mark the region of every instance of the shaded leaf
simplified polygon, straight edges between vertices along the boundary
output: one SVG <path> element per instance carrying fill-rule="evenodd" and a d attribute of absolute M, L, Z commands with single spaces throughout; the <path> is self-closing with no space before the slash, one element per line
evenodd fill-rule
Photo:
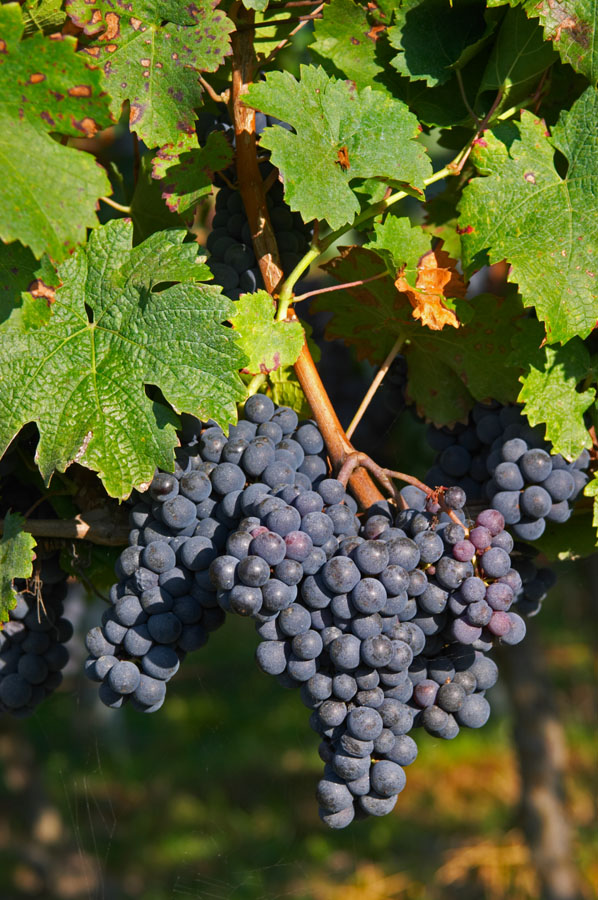
<path fill-rule="evenodd" d="M 528 16 L 538 18 L 544 30 L 545 39 L 552 42 L 562 59 L 583 75 L 594 85 L 598 79 L 598 46 L 595 38 L 598 28 L 598 6 L 594 0 L 523 0 L 522 5 Z M 499 6 L 509 2 L 513 5 L 520 0 L 488 0 L 488 7 Z"/>
<path fill-rule="evenodd" d="M 265 11 L 268 6 L 269 0 L 243 0 L 243 5 L 248 9 L 252 9 L 261 12 Z"/>
<path fill-rule="evenodd" d="M 274 402 L 278 405 L 289 406 L 302 418 L 312 418 L 312 412 L 292 366 L 283 366 L 269 374 L 269 385 L 268 392 Z"/>
<path fill-rule="evenodd" d="M 261 139 L 261 145 L 272 151 L 272 163 L 281 170 L 285 187 L 285 199 L 292 209 L 300 212 L 304 220 L 325 219 L 334 230 L 352 221 L 360 209 L 359 201 L 350 185 L 354 179 L 378 178 L 408 184 L 420 191 L 432 169 L 423 146 L 415 141 L 420 130 L 417 121 L 404 104 L 367 88 L 359 92 L 350 83 L 329 78 L 321 67 L 302 66 L 300 82 L 287 72 L 268 72 L 265 83 L 252 85 L 245 102 L 292 125 L 296 134 L 278 126 L 266 128 Z"/>
<path fill-rule="evenodd" d="M 86 34 L 95 38 L 85 51 L 103 67 L 111 97 L 111 107 L 115 116 L 119 116 L 123 102 L 130 101 L 130 126 L 150 148 L 176 141 L 180 132 L 193 133 L 196 115 L 193 109 L 202 103 L 202 91 L 199 81 L 199 72 L 215 72 L 230 52 L 230 33 L 235 27 L 221 10 L 215 9 L 212 0 L 200 0 L 186 4 L 173 0 L 165 0 L 159 3 L 147 3 L 142 0 L 97 0 L 67 0 L 66 7 L 69 16 Z"/>
<path fill-rule="evenodd" d="M 395 94 L 402 99 L 424 124 L 449 128 L 462 125 L 471 129 L 475 124 L 470 110 L 474 110 L 479 118 L 483 118 L 490 107 L 492 99 L 478 102 L 478 89 L 485 70 L 487 60 L 483 53 L 478 53 L 460 70 L 461 84 L 455 74 L 445 83 L 430 87 L 423 81 L 409 81 L 406 77 L 402 78 L 396 88 Z"/>
<path fill-rule="evenodd" d="M 587 557 L 596 552 L 596 537 L 591 525 L 598 527 L 598 509 L 596 521 L 593 522 L 592 510 L 577 505 L 570 518 L 564 523 L 546 521 L 546 527 L 542 536 L 534 542 L 534 546 L 551 561 L 575 560 Z"/>
<path fill-rule="evenodd" d="M 152 165 L 153 161 L 150 154 L 144 154 L 141 159 L 141 163 L 138 176 L 130 206 L 132 222 L 134 226 L 133 241 L 135 245 L 140 243 L 154 233 L 163 229 L 180 227 L 185 224 L 182 216 L 169 209 L 162 195 L 163 187 L 160 181 L 156 181 L 152 176 Z"/>
<path fill-rule="evenodd" d="M 0 244 L 0 324 L 4 322 L 16 307 L 20 306 L 21 292 L 26 291 L 33 278 L 39 264 L 29 249 L 18 242 L 8 244 Z"/>
<path fill-rule="evenodd" d="M 276 305 L 269 294 L 264 290 L 251 294 L 244 294 L 234 304 L 234 313 L 229 318 L 237 338 L 237 343 L 248 359 L 242 371 L 253 375 L 271 373 L 283 366 L 291 366 L 297 359 L 304 342 L 304 330 L 298 321 L 275 321 Z"/>
<path fill-rule="evenodd" d="M 181 134 L 176 143 L 163 146 L 153 161 L 152 174 L 153 178 L 161 181 L 162 196 L 170 210 L 183 214 L 193 209 L 200 198 L 211 192 L 214 174 L 229 166 L 233 159 L 233 149 L 222 132 L 212 132 L 208 137 L 205 147 L 200 149 L 196 134 Z"/>
<path fill-rule="evenodd" d="M 458 222 L 457 203 L 460 198 L 463 185 L 460 178 L 452 177 L 447 179 L 444 190 L 434 195 L 425 205 L 425 221 L 421 226 L 424 232 L 443 241 L 443 247 L 453 258 L 461 259 L 461 237 L 458 231 Z"/>
<path fill-rule="evenodd" d="M 33 570 L 34 549 L 37 543 L 32 535 L 23 531 L 24 519 L 20 514 L 7 512 L 4 521 L 3 533 L 0 539 L 0 624 L 9 620 L 9 611 L 15 607 L 17 602 L 17 596 L 13 586 L 14 580 L 30 578 Z"/>
<path fill-rule="evenodd" d="M 501 298 L 491 295 L 481 295 L 470 301 L 456 300 L 455 307 L 457 316 L 464 324 L 458 329 L 449 328 L 437 333 L 413 320 L 411 306 L 404 294 L 397 292 L 390 277 L 327 295 L 313 304 L 314 310 L 333 312 L 325 333 L 328 339 L 340 339 L 355 349 L 358 359 L 366 359 L 377 366 L 382 362 L 398 337 L 403 339 L 402 351 L 408 360 L 408 378 L 407 391 L 424 417 L 441 425 L 463 420 L 476 401 L 492 397 L 504 403 L 513 402 L 519 389 L 518 379 L 521 369 L 506 362 L 513 334 L 517 331 L 523 312 L 520 302 L 514 294 Z M 361 279 L 383 272 L 383 264 L 375 254 L 365 248 L 348 248 L 324 267 L 339 284 Z"/>
<path fill-rule="evenodd" d="M 48 481 L 55 469 L 63 471 L 73 460 L 98 472 L 109 495 L 121 498 L 150 481 L 156 467 L 173 470 L 176 419 L 170 410 L 147 399 L 146 385 L 156 385 L 176 412 L 187 412 L 205 420 L 212 417 L 224 426 L 236 418 L 236 402 L 245 396 L 237 370 L 245 363 L 232 331 L 221 324 L 232 314 L 233 304 L 214 286 L 194 283 L 208 274 L 207 267 L 196 262 L 197 244 L 183 244 L 185 230 L 162 231 L 131 250 L 132 224 L 125 220 L 114 220 L 93 232 L 88 245 L 59 266 L 61 283 L 47 323 L 25 333 L 0 331 L 0 370 L 3 386 L 0 425 L 0 455 L 25 423 L 36 421 L 40 435 L 36 456 L 42 476 Z M 182 282 L 161 290 L 160 285 L 169 282 Z"/>
<path fill-rule="evenodd" d="M 459 207 L 465 268 L 470 273 L 481 266 L 486 254 L 492 263 L 506 259 L 511 265 L 509 280 L 518 283 L 525 306 L 535 306 L 538 316 L 545 321 L 549 343 L 564 342 L 576 335 L 586 337 L 595 326 L 598 314 L 598 93 L 590 87 L 569 111 L 562 113 L 551 141 L 544 124 L 528 112 L 522 111 L 520 123 L 512 123 L 485 134 L 472 153 L 477 169 L 486 176 L 473 178 L 465 188 Z M 562 178 L 555 167 L 554 147 L 563 153 L 568 163 L 567 173 Z"/>
<path fill-rule="evenodd" d="M 544 73 L 558 58 L 550 43 L 545 41 L 542 31 L 536 20 L 529 20 L 520 7 L 508 10 L 499 27 L 478 92 L 502 90 L 500 109 L 505 109 L 523 101 L 536 90 Z"/>
<path fill-rule="evenodd" d="M 18 240 L 30 247 L 37 258 L 47 251 L 56 261 L 63 259 L 75 246 L 86 239 L 86 229 L 97 224 L 96 210 L 98 197 L 111 193 L 110 183 L 104 171 L 90 154 L 62 145 L 49 136 L 48 132 L 80 137 L 89 136 L 109 122 L 107 99 L 103 94 L 101 72 L 90 69 L 86 58 L 75 52 L 76 42 L 72 36 L 50 41 L 40 32 L 25 41 L 21 40 L 24 28 L 20 6 L 14 2 L 0 6 L 0 128 L 0 164 L 4 173 L 0 185 L 0 237 L 7 242 Z"/>
<path fill-rule="evenodd" d="M 256 6 L 255 17 L 255 23 L 257 27 L 254 33 L 254 47 L 257 59 L 261 63 L 272 53 L 282 40 L 289 37 L 296 24 L 293 17 L 289 16 L 290 11 L 280 7 L 266 8 L 261 12 Z"/>
<path fill-rule="evenodd" d="M 403 75 L 413 80 L 425 80 L 429 86 L 444 84 L 452 77 L 454 69 L 462 67 L 480 47 L 494 29 L 494 23 L 487 25 L 484 15 L 486 4 L 477 0 L 406 0 L 395 8 L 394 24 L 389 30 L 389 39 L 392 46 L 400 51 L 390 63 Z"/>

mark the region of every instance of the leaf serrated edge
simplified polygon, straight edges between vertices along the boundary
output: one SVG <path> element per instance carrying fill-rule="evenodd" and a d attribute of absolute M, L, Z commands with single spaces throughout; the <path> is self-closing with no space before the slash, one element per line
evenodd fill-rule
<path fill-rule="evenodd" d="M 4 519 L 3 533 L 0 539 L 0 562 L 4 562 L 2 548 L 23 537 L 22 544 L 23 552 L 27 551 L 30 557 L 27 561 L 21 560 L 18 571 L 7 576 L 6 572 L 0 572 L 0 588 L 2 592 L 0 596 L 0 626 L 9 619 L 8 612 L 17 605 L 17 595 L 14 589 L 13 584 L 15 578 L 27 578 L 31 577 L 33 570 L 34 551 L 37 543 L 34 537 L 24 530 L 25 518 L 19 513 L 7 512 Z M 13 599 L 4 604 L 4 588 L 1 584 L 5 579 L 10 582 L 10 589 Z M 9 563 L 13 561 L 9 559 Z"/>

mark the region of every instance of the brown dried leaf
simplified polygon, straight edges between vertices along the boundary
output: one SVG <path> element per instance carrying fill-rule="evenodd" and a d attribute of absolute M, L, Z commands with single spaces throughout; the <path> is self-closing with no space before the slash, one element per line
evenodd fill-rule
<path fill-rule="evenodd" d="M 433 330 L 441 330 L 447 325 L 458 328 L 460 323 L 454 312 L 442 302 L 448 298 L 464 299 L 465 295 L 465 285 L 461 275 L 455 269 L 456 262 L 440 246 L 428 252 L 421 257 L 418 264 L 418 271 L 415 289 L 410 285 L 404 276 L 405 266 L 400 269 L 394 284 L 398 291 L 405 294 L 413 308 L 413 317 Z"/>

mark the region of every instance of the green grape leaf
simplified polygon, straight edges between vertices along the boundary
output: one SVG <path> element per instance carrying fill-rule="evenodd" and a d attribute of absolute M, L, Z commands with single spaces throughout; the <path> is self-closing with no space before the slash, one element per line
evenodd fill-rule
<path fill-rule="evenodd" d="M 450 424 L 465 419 L 474 402 L 492 397 L 504 403 L 513 402 L 517 394 L 520 368 L 505 362 L 513 334 L 523 313 L 521 304 L 513 292 L 504 298 L 482 294 L 471 301 L 456 301 L 456 314 L 463 324 L 457 329 L 451 327 L 435 332 L 421 325 L 412 317 L 412 309 L 405 296 L 395 289 L 392 278 L 388 277 L 326 295 L 311 306 L 314 310 L 334 313 L 326 329 L 326 339 L 340 339 L 355 349 L 358 359 L 365 359 L 376 365 L 380 364 L 398 338 L 403 340 L 402 352 L 408 360 L 408 377 L 407 392 L 422 416 L 438 425 Z M 384 272 L 384 264 L 372 251 L 362 248 L 348 248 L 323 267 L 339 284 L 363 279 Z"/>
<path fill-rule="evenodd" d="M 176 228 L 184 226 L 184 217 L 169 209 L 162 195 L 163 188 L 161 182 L 155 180 L 152 176 L 152 159 L 150 154 L 144 154 L 141 158 L 141 163 L 130 207 L 134 229 L 133 236 L 133 244 L 137 245 L 154 233 L 166 228 Z"/>
<path fill-rule="evenodd" d="M 593 516 L 592 523 L 593 527 L 597 529 L 597 533 L 596 546 L 598 546 L 598 475 L 596 472 L 593 479 L 585 486 L 584 495 L 593 499 Z"/>
<path fill-rule="evenodd" d="M 7 512 L 4 520 L 3 533 L 0 539 L 0 624 L 9 620 L 9 611 L 16 606 L 17 598 L 13 585 L 15 579 L 25 579 L 31 577 L 33 569 L 34 550 L 36 542 L 32 535 L 22 530 L 25 520 L 20 514 Z"/>
<path fill-rule="evenodd" d="M 598 313 L 598 93 L 590 87 L 568 112 L 562 113 L 551 141 L 543 122 L 524 110 L 520 121 L 485 132 L 484 139 L 474 148 L 473 159 L 482 177 L 473 178 L 465 188 L 459 205 L 464 267 L 470 273 L 481 266 L 486 253 L 491 263 L 507 259 L 510 264 L 509 280 L 518 283 L 524 305 L 535 307 L 539 318 L 545 321 L 549 343 L 564 342 L 577 335 L 585 337 L 594 329 Z M 568 172 L 562 177 L 555 167 L 555 146 L 568 161 Z"/>
<path fill-rule="evenodd" d="M 477 0 L 407 0 L 395 8 L 394 24 L 389 30 L 390 45 L 400 52 L 391 60 L 391 65 L 407 78 L 414 80 L 425 80 L 429 86 L 444 84 L 453 76 L 454 70 L 462 67 L 480 48 L 494 29 L 494 22 L 487 24 L 484 17 L 485 5 Z"/>
<path fill-rule="evenodd" d="M 313 414 L 302 389 L 294 369 L 290 364 L 279 368 L 269 373 L 265 391 L 277 405 L 287 405 L 296 411 L 300 418 L 312 418 Z M 308 347 L 314 362 L 319 363 L 321 356 L 320 348 L 312 338 L 313 329 L 310 324 L 304 320 L 300 320 Z"/>
<path fill-rule="evenodd" d="M 272 163 L 281 170 L 285 187 L 285 199 L 292 209 L 300 212 L 304 220 L 325 219 L 333 230 L 351 222 L 360 210 L 359 201 L 350 185 L 354 179 L 378 178 L 408 184 L 420 192 L 424 186 L 424 180 L 431 172 L 430 162 L 422 145 L 415 141 L 420 130 L 417 121 L 404 104 L 369 88 L 358 92 L 352 83 L 330 79 L 321 67 L 301 66 L 300 82 L 287 72 L 267 73 L 265 82 L 253 85 L 244 99 L 247 104 L 292 124 L 296 134 L 278 126 L 266 128 L 261 139 L 261 145 L 272 151 Z"/>
<path fill-rule="evenodd" d="M 350 79 L 360 89 L 370 86 L 382 91 L 387 91 L 383 85 L 375 82 L 376 77 L 385 70 L 377 58 L 377 44 L 380 26 L 373 26 L 369 23 L 366 10 L 353 0 L 333 0 L 324 7 L 322 18 L 313 23 L 315 40 L 309 47 L 310 54 L 316 56 L 328 74 Z"/>
<path fill-rule="evenodd" d="M 269 380 L 268 393 L 273 401 L 278 405 L 288 406 L 294 410 L 300 418 L 312 418 L 312 412 L 292 366 L 282 366 L 269 374 Z"/>
<path fill-rule="evenodd" d="M 598 79 L 598 46 L 595 38 L 598 28 L 598 7 L 594 0 L 524 0 L 521 4 L 529 17 L 537 17 L 544 29 L 545 40 L 553 42 L 554 47 L 559 53 L 563 61 L 570 64 L 574 70 L 582 74 L 594 85 Z M 520 0 L 488 0 L 488 7 L 499 6 L 509 2 L 513 5 Z"/>
<path fill-rule="evenodd" d="M 595 391 L 591 387 L 580 391 L 579 386 L 586 378 L 590 369 L 590 353 L 579 338 L 574 338 L 563 346 L 543 344 L 544 334 L 542 326 L 536 321 L 529 320 L 513 341 L 513 351 L 509 360 L 516 362 L 525 372 L 520 379 L 523 385 L 518 398 L 531 425 L 546 424 L 546 438 L 553 446 L 555 450 L 569 460 L 575 460 L 584 448 L 591 448 L 592 442 L 584 422 L 584 414 L 595 398 Z"/>
<path fill-rule="evenodd" d="M 222 132 L 214 132 L 209 135 L 205 146 L 200 149 L 196 134 L 181 134 L 176 142 L 162 147 L 153 161 L 152 175 L 154 179 L 163 181 L 162 196 L 170 210 L 183 214 L 193 209 L 201 197 L 211 192 L 214 174 L 229 166 L 233 159 L 233 149 Z"/>
<path fill-rule="evenodd" d="M 529 20 L 521 8 L 509 9 L 501 23 L 496 39 L 493 45 L 479 89 L 480 93 L 484 91 L 502 91 L 501 103 L 497 111 L 513 106 L 524 100 L 535 91 L 544 73 L 558 58 L 551 44 L 544 40 L 542 31 L 536 20 Z"/>
<path fill-rule="evenodd" d="M 185 5 L 175 0 L 162 0 L 158 3 L 147 3 L 142 0 L 95 0 L 67 0 L 66 7 L 69 16 L 86 34 L 95 38 L 86 50 L 90 57 L 103 66 L 114 115 L 119 116 L 123 102 L 130 101 L 129 127 L 150 147 L 171 143 L 177 140 L 180 132 L 193 133 L 196 115 L 193 108 L 201 106 L 202 91 L 199 79 L 200 71 L 215 72 L 230 52 L 230 33 L 234 28 L 233 24 L 211 0 L 203 0 Z"/>
<path fill-rule="evenodd" d="M 25 332 L 39 327 L 47 322 L 51 316 L 51 308 L 55 300 L 56 289 L 61 284 L 55 268 L 47 256 L 43 256 L 41 261 L 36 261 L 35 270 L 32 274 L 32 279 L 22 291 L 19 302 L 15 304 L 12 311 L 1 327 L 5 330 L 15 330 Z"/>
<path fill-rule="evenodd" d="M 22 10 L 25 36 L 29 36 L 37 32 L 41 32 L 45 34 L 59 31 L 66 18 L 66 14 L 62 8 L 62 0 L 25 0 L 22 6 Z"/>
<path fill-rule="evenodd" d="M 36 453 L 39 469 L 47 482 L 55 469 L 63 471 L 73 460 L 98 472 L 109 495 L 126 498 L 134 487 L 142 488 L 150 482 L 156 466 L 172 471 L 176 443 L 175 418 L 171 410 L 148 399 L 145 385 L 155 385 L 176 412 L 187 412 L 202 419 L 213 418 L 223 426 L 236 419 L 236 403 L 246 395 L 237 371 L 245 362 L 232 330 L 222 324 L 233 313 L 233 305 L 216 286 L 195 283 L 209 274 L 206 266 L 196 262 L 197 244 L 184 242 L 184 229 L 159 232 L 132 249 L 132 223 L 121 218 L 93 231 L 87 247 L 79 250 L 58 268 L 61 283 L 47 323 L 24 333 L 0 331 L 0 375 L 3 384 L 0 426 L 0 455 L 25 423 L 36 421 L 40 436 Z M 168 282 L 181 282 L 161 289 Z"/>
<path fill-rule="evenodd" d="M 254 10 L 260 12 L 262 12 L 266 10 L 268 6 L 269 0 L 243 0 L 243 5 L 245 8 Z"/>
<path fill-rule="evenodd" d="M 234 304 L 234 312 L 229 318 L 237 338 L 237 343 L 248 359 L 242 371 L 248 374 L 267 374 L 285 366 L 293 365 L 300 354 L 304 341 L 304 330 L 298 321 L 275 321 L 276 306 L 271 296 L 266 291 L 262 290 L 252 294 L 244 294 Z"/>
<path fill-rule="evenodd" d="M 75 52 L 76 42 L 72 36 L 50 41 L 40 32 L 23 42 L 23 14 L 18 3 L 0 5 L 0 164 L 3 176 L 0 182 L 0 238 L 8 242 L 20 240 L 38 257 L 47 251 L 55 260 L 61 260 L 79 243 L 85 241 L 87 228 L 98 224 L 95 212 L 99 196 L 111 193 L 110 183 L 104 171 L 90 154 L 59 144 L 47 132 L 83 137 L 89 136 L 109 122 L 107 99 L 103 94 L 101 72 L 89 68 L 87 58 Z"/>
<path fill-rule="evenodd" d="M 418 226 L 411 226 L 409 218 L 387 215 L 384 221 L 374 225 L 374 239 L 364 245 L 367 249 L 374 251 L 385 261 L 388 271 L 394 277 L 400 267 L 405 267 L 404 273 L 406 280 L 414 287 L 416 283 L 418 262 L 423 255 L 431 250 L 431 238 Z"/>

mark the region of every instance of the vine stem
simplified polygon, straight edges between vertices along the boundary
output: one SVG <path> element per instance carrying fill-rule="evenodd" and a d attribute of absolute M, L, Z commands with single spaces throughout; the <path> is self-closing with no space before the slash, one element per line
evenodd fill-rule
<path fill-rule="evenodd" d="M 219 94 L 201 74 L 199 74 L 198 79 L 201 85 L 213 101 L 219 103 L 228 103 L 230 99 L 230 91 L 227 89 Z"/>
<path fill-rule="evenodd" d="M 99 200 L 119 211 L 120 211 L 126 214 L 131 214 L 131 207 L 119 203 L 113 200 L 109 197 L 100 197 Z"/>
<path fill-rule="evenodd" d="M 247 386 L 247 393 L 249 397 L 256 393 L 259 389 L 267 380 L 267 376 L 261 373 L 255 375 L 251 380 Z"/>
<path fill-rule="evenodd" d="M 72 519 L 39 519 L 29 520 L 24 523 L 23 529 L 35 537 L 45 537 L 72 540 L 72 539 L 85 540 L 97 544 L 107 546 L 119 546 L 127 544 L 129 531 L 129 526 L 114 523 L 114 517 L 95 516 L 90 513 L 89 515 L 81 514 Z M 4 520 L 0 520 L 0 535 L 4 530 Z"/>
<path fill-rule="evenodd" d="M 502 90 L 499 90 L 489 110 L 481 122 L 478 122 L 478 127 L 475 135 L 466 148 L 460 153 L 458 158 L 449 164 L 452 174 L 456 175 L 460 174 L 471 152 L 476 141 L 482 136 L 492 117 L 499 105 L 503 95 Z"/>
<path fill-rule="evenodd" d="M 368 407 L 378 388 L 382 382 L 392 363 L 399 352 L 404 341 L 403 337 L 398 337 L 381 366 L 361 402 L 353 418 L 346 431 L 347 437 L 351 438 Z M 387 275 L 384 271 L 383 275 Z"/>
<path fill-rule="evenodd" d="M 320 9 L 317 9 L 308 15 L 302 16 L 292 16 L 286 19 L 275 20 L 282 25 L 295 22 L 299 22 L 303 25 L 315 19 L 321 19 Z M 240 31 L 250 30 L 254 30 L 262 28 L 272 28 L 272 20 L 256 23 L 249 25 L 244 25 L 239 28 Z"/>
<path fill-rule="evenodd" d="M 458 67 L 455 71 L 457 82 L 463 103 L 467 111 L 472 118 L 478 129 L 480 125 L 480 120 L 470 105 L 465 91 L 462 76 Z"/>
<path fill-rule="evenodd" d="M 383 272 L 368 278 L 346 283 L 316 289 L 294 297 L 293 301 L 294 306 L 299 302 L 314 296 L 326 293 L 363 285 L 386 276 L 387 272 Z"/>
<path fill-rule="evenodd" d="M 279 52 L 286 47 L 292 37 L 302 29 L 311 19 L 302 21 L 290 32 L 288 36 L 279 42 L 261 64 L 264 68 L 276 55 Z M 322 3 L 313 11 L 312 16 L 319 14 L 323 9 L 326 3 Z"/>
<path fill-rule="evenodd" d="M 355 453 L 354 449 L 343 430 L 337 415 L 322 382 L 306 342 L 304 343 L 301 353 L 295 364 L 295 371 L 315 419 L 325 440 L 329 455 L 335 470 L 342 469 L 346 459 Z M 364 468 L 354 466 L 348 482 L 360 505 L 365 509 L 384 498 Z M 296 317 L 293 310 L 292 317 Z"/>
<path fill-rule="evenodd" d="M 277 245 L 268 214 L 264 186 L 258 167 L 255 132 L 255 112 L 243 103 L 243 96 L 248 90 L 254 76 L 256 64 L 252 29 L 248 28 L 232 34 L 232 119 L 235 127 L 237 175 L 241 193 L 252 235 L 254 249 L 266 289 L 271 295 L 275 294 L 283 275 L 280 265 Z M 295 367 L 296 374 L 325 441 L 332 465 L 335 470 L 341 467 L 345 459 L 354 449 L 345 434 L 318 373 L 305 340 Z M 351 478 L 351 488 L 361 506 L 365 508 L 382 499 L 382 495 L 364 469 L 356 469 Z M 238 3 L 229 14 L 236 22 L 251 23 L 255 14 Z M 286 305 L 285 318 L 296 318 L 294 311 Z M 316 258 L 321 252 L 319 247 L 315 252 Z"/>

